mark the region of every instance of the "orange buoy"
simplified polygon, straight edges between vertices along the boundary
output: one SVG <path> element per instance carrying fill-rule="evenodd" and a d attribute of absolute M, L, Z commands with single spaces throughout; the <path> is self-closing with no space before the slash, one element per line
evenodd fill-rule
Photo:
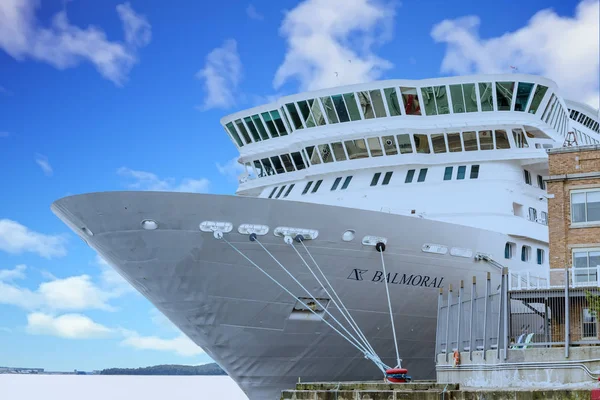
<path fill-rule="evenodd" d="M 457 350 L 455 350 L 453 354 L 454 366 L 456 366 L 460 365 L 460 352 Z"/>
<path fill-rule="evenodd" d="M 410 381 L 411 377 L 407 375 L 408 370 L 403 368 L 392 368 L 387 370 L 386 371 L 386 377 L 389 382 L 394 383 L 405 383 Z"/>

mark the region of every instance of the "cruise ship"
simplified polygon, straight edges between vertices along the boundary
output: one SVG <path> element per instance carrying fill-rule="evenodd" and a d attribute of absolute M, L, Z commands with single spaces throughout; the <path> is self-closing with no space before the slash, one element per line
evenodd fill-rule
<path fill-rule="evenodd" d="M 546 278 L 549 272 L 548 254 L 547 195 L 543 176 L 548 174 L 547 148 L 600 143 L 598 111 L 584 104 L 562 98 L 555 82 L 538 76 L 514 73 L 411 80 L 389 80 L 324 89 L 280 98 L 275 102 L 225 116 L 220 123 L 239 152 L 239 163 L 245 167 L 235 195 L 132 191 L 88 193 L 58 199 L 51 210 L 228 373 L 251 400 L 273 400 L 297 381 L 336 381 L 382 379 L 384 368 L 404 367 L 414 379 L 433 378 L 436 316 L 439 290 L 473 277 L 497 276 L 500 266 Z"/>

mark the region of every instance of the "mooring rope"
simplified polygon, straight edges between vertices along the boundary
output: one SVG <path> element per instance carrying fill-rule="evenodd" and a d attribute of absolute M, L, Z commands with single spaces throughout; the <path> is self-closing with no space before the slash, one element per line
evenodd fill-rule
<path fill-rule="evenodd" d="M 389 291 L 387 279 L 387 273 L 383 253 L 385 249 L 385 244 L 381 243 L 377 243 L 378 249 L 380 253 L 383 272 L 383 281 L 386 291 L 388 305 L 392 329 L 395 348 L 397 361 L 397 365 L 396 368 L 401 368 L 401 360 L 399 354 L 398 344 L 397 339 L 393 315 L 391 303 Z"/>

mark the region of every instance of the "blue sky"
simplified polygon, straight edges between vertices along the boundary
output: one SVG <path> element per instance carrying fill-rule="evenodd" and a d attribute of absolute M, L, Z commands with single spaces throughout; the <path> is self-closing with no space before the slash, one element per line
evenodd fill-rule
<path fill-rule="evenodd" d="M 421 78 L 468 73 L 510 72 L 513 65 L 521 72 L 541 74 L 557 81 L 565 96 L 598 106 L 599 44 L 597 0 L 415 1 L 338 0 L 182 2 L 176 6 L 160 1 L 19 0 L 0 1 L 0 245 L 0 365 L 41 367 L 51 370 L 90 370 L 116 366 L 133 367 L 163 363 L 200 364 L 211 360 L 126 284 L 48 209 L 53 200 L 70 194 L 111 190 L 169 190 L 233 194 L 236 188 L 236 151 L 218 122 L 223 115 L 299 91 L 384 78 Z"/>

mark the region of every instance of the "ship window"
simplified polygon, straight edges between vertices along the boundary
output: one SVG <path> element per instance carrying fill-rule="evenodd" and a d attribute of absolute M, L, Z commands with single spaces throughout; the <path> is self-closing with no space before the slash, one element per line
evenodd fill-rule
<path fill-rule="evenodd" d="M 277 198 L 278 200 L 286 187 L 286 185 L 282 186 L 276 196 L 276 200 Z"/>
<path fill-rule="evenodd" d="M 548 122 L 549 119 L 554 109 L 557 100 L 553 93 L 550 100 L 547 104 L 546 108 L 541 118 L 545 121 L 543 122 Z"/>
<path fill-rule="evenodd" d="M 383 154 L 383 153 L 380 141 L 379 142 L 379 137 L 371 137 L 373 138 L 368 138 L 367 141 L 371 154 L 372 157 L 376 157 L 384 155 Z"/>
<path fill-rule="evenodd" d="M 415 174 L 415 170 L 413 169 L 411 169 L 407 171 L 407 174 L 405 179 L 405 183 L 411 183 L 413 180 Z"/>
<path fill-rule="evenodd" d="M 548 88 L 544 86 L 540 85 L 539 84 L 536 88 L 531 104 L 529 108 L 529 113 L 535 114 L 536 113 L 541 102 L 543 98 L 546 93 Z"/>
<path fill-rule="evenodd" d="M 470 179 L 477 179 L 479 175 L 479 171 L 480 167 L 479 165 L 472 165 L 471 168 L 470 175 Z"/>
<path fill-rule="evenodd" d="M 421 88 L 421 92 L 423 100 L 426 115 L 429 116 L 433 115 L 437 115 L 436 105 L 435 104 L 434 93 L 433 88 L 429 87 Z"/>
<path fill-rule="evenodd" d="M 524 170 L 524 175 L 525 183 L 529 185 L 531 185 L 531 176 L 529 171 L 528 170 Z"/>
<path fill-rule="evenodd" d="M 544 250 L 542 249 L 537 249 L 537 263 L 538 265 L 542 265 L 544 262 Z"/>
<path fill-rule="evenodd" d="M 250 131 L 255 142 L 257 142 L 261 141 L 258 131 L 254 125 L 250 117 L 246 117 L 245 116 L 244 121 L 246 124 L 246 125 Z"/>
<path fill-rule="evenodd" d="M 465 151 L 471 151 L 478 150 L 476 132 L 472 131 L 468 131 L 470 132 L 463 132 L 463 139 L 464 147 Z"/>
<path fill-rule="evenodd" d="M 413 152 L 409 134 L 399 134 L 401 135 L 397 135 L 398 145 L 399 145 L 400 153 L 403 154 L 411 153 Z"/>
<path fill-rule="evenodd" d="M 500 111 L 510 111 L 512 100 L 514 88 L 514 82 L 496 82 L 496 97 L 498 109 Z"/>
<path fill-rule="evenodd" d="M 445 153 L 447 152 L 444 134 L 432 134 L 431 137 L 432 144 L 434 152 L 435 153 Z"/>
<path fill-rule="evenodd" d="M 421 115 L 421 111 L 418 97 L 417 93 L 416 88 L 408 87 L 400 87 L 402 97 L 406 115 Z"/>
<path fill-rule="evenodd" d="M 425 181 L 428 169 L 427 168 L 423 168 L 421 169 L 420 169 L 417 182 L 423 182 Z"/>
<path fill-rule="evenodd" d="M 343 148 L 343 144 L 340 142 L 336 142 L 331 144 L 335 158 L 336 161 L 342 161 L 346 160 L 346 156 Z"/>
<path fill-rule="evenodd" d="M 306 185 L 302 193 L 302 195 L 305 195 L 309 190 L 313 182 L 314 181 L 309 181 Z"/>
<path fill-rule="evenodd" d="M 315 120 L 311 114 L 311 111 L 308 102 L 303 100 L 297 103 L 299 109 L 303 118 L 307 128 L 316 126 Z M 311 100 L 311 102 L 313 101 L 315 100 Z"/>
<path fill-rule="evenodd" d="M 269 136 L 258 114 L 256 114 L 251 117 L 254 124 L 258 130 L 262 139 L 264 140 L 268 140 Z"/>
<path fill-rule="evenodd" d="M 585 116 L 582 112 L 582 115 L 581 113 L 577 121 L 577 122 L 582 123 L 582 122 L 585 117 Z"/>
<path fill-rule="evenodd" d="M 382 173 L 378 172 L 376 173 L 375 173 L 370 184 L 370 186 L 376 186 L 378 182 L 381 175 L 381 174 Z"/>
<path fill-rule="evenodd" d="M 391 171 L 388 172 L 387 171 L 382 182 L 382 185 L 388 185 L 390 181 L 393 174 L 393 172 Z"/>
<path fill-rule="evenodd" d="M 480 149 L 483 150 L 492 150 L 493 148 L 493 141 L 492 132 L 489 130 L 485 130 L 483 131 L 479 131 L 479 135 Z"/>
<path fill-rule="evenodd" d="M 545 190 L 545 183 L 542 176 L 541 175 L 537 175 L 538 187 L 541 189 Z"/>
<path fill-rule="evenodd" d="M 270 158 L 275 169 L 278 174 L 283 173 L 285 172 L 282 164 L 281 161 L 278 156 L 274 156 Z"/>
<path fill-rule="evenodd" d="M 450 85 L 450 91 L 452 99 L 453 107 L 453 113 L 465 113 L 465 104 L 463 95 L 462 86 L 460 85 Z"/>
<path fill-rule="evenodd" d="M 274 187 L 271 192 L 269 196 L 268 197 L 268 198 L 272 198 L 278 187 Z"/>
<path fill-rule="evenodd" d="M 517 90 L 515 105 L 515 111 L 525 111 L 528 102 L 534 85 L 533 83 L 520 82 L 518 85 Z"/>
<path fill-rule="evenodd" d="M 336 95 L 332 96 L 333 103 L 337 112 L 337 114 L 339 117 L 340 122 L 347 122 L 351 119 L 350 118 L 346 109 L 343 98 L 341 95 Z"/>
<path fill-rule="evenodd" d="M 433 88 L 434 90 L 434 94 L 436 97 L 437 112 L 441 115 L 450 113 L 446 86 L 438 86 Z"/>
<path fill-rule="evenodd" d="M 342 177 L 337 177 L 334 182 L 331 188 L 331 192 L 332 191 L 336 190 L 338 186 L 341 181 Z"/>
<path fill-rule="evenodd" d="M 289 154 L 284 154 L 280 156 L 284 167 L 286 171 L 287 172 L 291 172 L 295 171 L 295 169 L 290 156 Z"/>
<path fill-rule="evenodd" d="M 366 144 L 364 139 L 359 139 L 355 140 L 344 141 L 345 145 L 349 159 L 351 160 L 364 158 L 368 158 L 369 156 L 366 148 Z"/>
<path fill-rule="evenodd" d="M 422 153 L 426 154 L 430 153 L 429 144 L 427 135 L 423 134 L 414 134 L 413 136 L 414 138 L 416 150 L 417 153 Z"/>
<path fill-rule="evenodd" d="M 275 110 L 271 111 L 271 116 L 279 134 L 279 135 L 283 136 L 287 135 L 287 131 L 284 123 L 278 110 Z M 286 117 L 284 112 L 284 116 L 287 121 L 287 115 Z M 289 121 L 288 124 L 289 126 Z"/>
<path fill-rule="evenodd" d="M 497 149 L 509 149 L 510 145 L 506 131 L 502 130 L 495 130 L 496 148 Z"/>
<path fill-rule="evenodd" d="M 311 165 L 317 165 L 321 163 L 321 161 L 319 157 L 318 151 L 315 151 L 315 146 L 309 146 L 305 148 L 309 161 Z"/>
<path fill-rule="evenodd" d="M 506 259 L 511 259 L 513 258 L 514 248 L 516 245 L 515 243 L 507 242 L 505 245 L 505 255 L 504 255 Z"/>
<path fill-rule="evenodd" d="M 518 128 L 513 128 L 512 131 L 515 144 L 517 148 L 528 148 L 529 146 L 527 142 L 525 134 L 524 134 L 522 129 Z"/>
<path fill-rule="evenodd" d="M 460 166 L 458 167 L 457 176 L 457 180 L 461 180 L 465 179 L 466 170 L 466 166 Z"/>
<path fill-rule="evenodd" d="M 240 147 L 242 147 L 244 144 L 240 138 L 232 123 L 230 122 L 226 124 L 226 128 L 230 135 L 235 141 L 238 145 Z"/>
<path fill-rule="evenodd" d="M 460 133 L 450 133 L 447 135 L 449 150 L 451 152 L 461 152 L 462 150 L 462 146 L 460 137 Z"/>
<path fill-rule="evenodd" d="M 301 154 L 299 152 L 298 152 L 291 153 L 291 155 L 294 163 L 296 166 L 297 170 L 301 170 L 306 168 L 304 161 Z"/>
<path fill-rule="evenodd" d="M 368 91 L 364 91 L 362 92 L 357 92 L 357 94 L 362 111 L 365 118 L 366 119 L 371 119 L 375 117 L 375 115 L 373 111 L 373 107 L 371 101 Z"/>
<path fill-rule="evenodd" d="M 352 179 L 352 176 L 347 176 L 341 188 L 341 190 L 345 190 L 349 185 Z"/>
<path fill-rule="evenodd" d="M 329 163 L 334 161 L 332 153 L 328 144 L 320 144 L 322 145 L 318 145 L 319 151 L 321 155 L 322 159 L 324 163 Z"/>
<path fill-rule="evenodd" d="M 450 166 L 445 168 L 444 176 L 444 180 L 450 180 L 452 179 L 453 167 Z"/>
<path fill-rule="evenodd" d="M 370 96 L 372 100 L 372 104 L 374 108 L 375 112 L 375 116 L 379 118 L 383 117 L 387 117 L 385 108 L 382 97 L 381 90 L 377 89 L 375 90 L 371 90 L 370 92 Z"/>
<path fill-rule="evenodd" d="M 493 111 L 493 92 L 491 83 L 479 83 L 480 100 L 481 106 L 481 111 Z"/>
<path fill-rule="evenodd" d="M 463 84 L 463 90 L 465 102 L 466 110 L 468 112 L 477 112 L 478 110 L 477 101 L 476 88 L 474 83 L 470 83 L 468 84 Z"/>
<path fill-rule="evenodd" d="M 264 172 L 263 166 L 262 165 L 259 160 L 258 160 L 253 161 L 253 162 L 259 178 L 262 177 L 266 176 L 266 174 Z"/>
<path fill-rule="evenodd" d="M 397 94 L 395 88 L 385 88 L 384 91 L 389 111 L 391 116 L 397 116 L 401 115 L 400 106 L 398 100 Z"/>
<path fill-rule="evenodd" d="M 252 141 L 248 133 L 241 120 L 239 120 L 239 119 L 235 121 L 235 123 L 238 129 L 244 138 L 247 144 L 252 143 Z"/>
<path fill-rule="evenodd" d="M 287 103 L 286 107 L 291 118 L 292 119 L 293 125 L 296 130 L 303 129 L 303 125 L 297 110 L 294 103 Z"/>
<path fill-rule="evenodd" d="M 313 188 L 311 193 L 316 193 L 320 187 L 322 183 L 322 180 L 318 180 Z"/>
<path fill-rule="evenodd" d="M 291 184 L 288 188 L 284 195 L 284 198 L 288 196 L 293 189 L 295 185 L 296 184 Z"/>
<path fill-rule="evenodd" d="M 361 116 L 359 111 L 354 93 L 347 93 L 343 95 L 346 105 L 350 118 L 352 121 L 356 121 L 361 120 Z"/>
<path fill-rule="evenodd" d="M 527 262 L 530 260 L 531 252 L 531 248 L 532 247 L 523 245 L 522 248 L 521 257 L 521 261 L 526 262 Z"/>
<path fill-rule="evenodd" d="M 261 161 L 264 166 L 266 175 L 275 175 L 275 171 L 269 159 L 267 158 L 263 159 Z"/>
<path fill-rule="evenodd" d="M 265 113 L 261 113 L 261 114 L 270 133 L 272 137 L 277 137 L 280 135 L 279 134 L 270 114 L 267 112 L 263 112 Z"/>
<path fill-rule="evenodd" d="M 307 101 L 311 110 L 311 113 L 317 125 L 322 126 L 326 124 L 326 122 L 325 117 L 319 103 L 318 99 L 312 99 Z"/>
<path fill-rule="evenodd" d="M 326 114 L 329 122 L 331 124 L 335 124 L 339 122 L 336 112 L 334 108 L 333 103 L 330 97 L 322 97 L 321 100 Z"/>
<path fill-rule="evenodd" d="M 397 149 L 395 140 L 394 136 L 385 136 L 381 139 L 383 139 L 383 143 L 386 156 L 387 155 L 394 155 L 398 154 L 398 149 Z"/>

